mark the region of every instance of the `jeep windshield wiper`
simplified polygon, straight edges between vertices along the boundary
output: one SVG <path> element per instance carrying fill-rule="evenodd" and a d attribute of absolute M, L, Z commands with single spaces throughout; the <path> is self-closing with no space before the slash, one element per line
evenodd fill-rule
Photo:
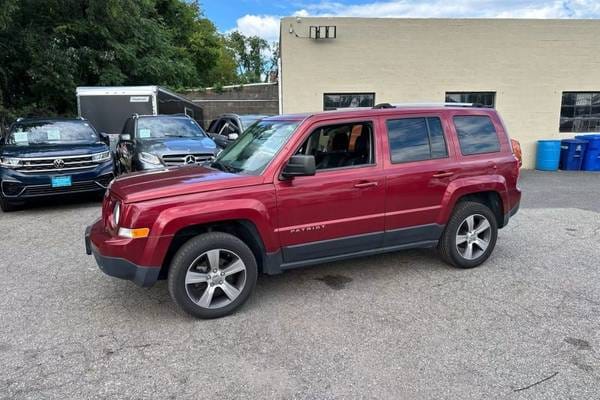
<path fill-rule="evenodd" d="M 225 172 L 236 173 L 241 171 L 241 169 L 233 167 L 233 166 L 226 164 L 223 163 L 219 161 L 216 161 L 212 162 L 211 166 Z"/>

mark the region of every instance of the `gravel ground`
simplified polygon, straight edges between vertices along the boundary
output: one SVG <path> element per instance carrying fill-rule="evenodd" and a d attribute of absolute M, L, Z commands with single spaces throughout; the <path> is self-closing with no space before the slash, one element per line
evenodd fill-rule
<path fill-rule="evenodd" d="M 0 215 L 0 272 L 2 279 L 0 337 L 0 398 L 22 399 L 109 398 L 223 398 L 325 399 L 342 398 L 427 399 L 600 399 L 600 245 L 600 174 L 548 174 L 525 172 L 521 182 L 524 192 L 523 209 L 500 234 L 494 255 L 484 266 L 473 270 L 456 270 L 440 262 L 433 251 L 409 251 L 323 265 L 259 279 L 256 291 L 247 304 L 233 316 L 211 321 L 194 320 L 179 312 L 171 302 L 164 282 L 149 290 L 103 275 L 83 249 L 83 230 L 99 213 L 98 202 L 57 204 Z"/>

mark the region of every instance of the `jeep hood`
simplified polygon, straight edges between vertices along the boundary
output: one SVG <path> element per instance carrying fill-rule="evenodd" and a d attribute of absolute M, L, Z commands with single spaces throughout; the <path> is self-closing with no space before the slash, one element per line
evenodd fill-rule
<path fill-rule="evenodd" d="M 116 179 L 109 190 L 126 203 L 145 201 L 174 196 L 185 195 L 255 185 L 262 183 L 263 177 L 257 176 L 239 175 L 201 166 L 183 166 L 130 174 Z"/>

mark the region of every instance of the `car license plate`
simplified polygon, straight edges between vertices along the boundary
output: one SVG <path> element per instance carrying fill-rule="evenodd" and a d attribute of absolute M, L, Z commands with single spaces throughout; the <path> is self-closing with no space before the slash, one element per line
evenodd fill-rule
<path fill-rule="evenodd" d="M 72 186 L 72 181 L 71 176 L 60 176 L 56 177 L 52 177 L 51 179 L 51 183 L 53 188 L 63 187 L 67 187 Z"/>

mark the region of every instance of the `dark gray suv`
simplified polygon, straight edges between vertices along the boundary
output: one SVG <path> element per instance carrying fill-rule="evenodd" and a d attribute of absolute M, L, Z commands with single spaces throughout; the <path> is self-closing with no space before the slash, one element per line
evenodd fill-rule
<path fill-rule="evenodd" d="M 165 167 L 192 164 L 200 164 L 211 160 L 216 156 L 218 149 L 215 143 L 193 119 L 185 115 L 168 115 L 146 116 L 134 115 L 127 119 L 117 145 L 116 152 L 116 165 L 118 174 L 135 171 L 160 169 Z"/>
<path fill-rule="evenodd" d="M 231 113 L 227 113 L 219 116 L 211 122 L 208 129 L 208 133 L 220 148 L 225 148 L 232 143 L 250 126 L 256 122 L 268 116 L 255 114 L 249 115 L 240 115 Z"/>

